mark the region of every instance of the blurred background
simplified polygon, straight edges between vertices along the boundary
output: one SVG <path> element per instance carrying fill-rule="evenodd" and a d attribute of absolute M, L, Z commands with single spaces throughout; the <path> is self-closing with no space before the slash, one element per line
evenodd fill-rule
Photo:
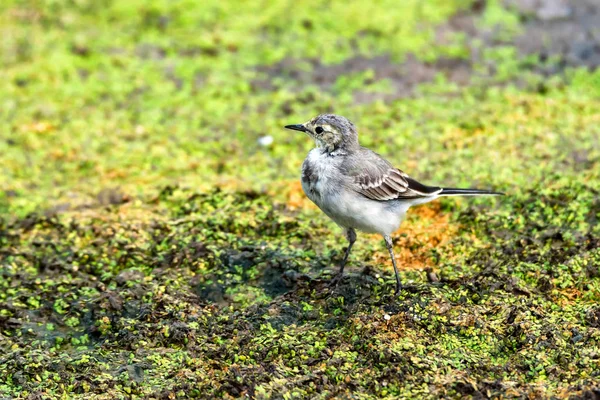
<path fill-rule="evenodd" d="M 538 100 L 532 111 L 521 104 L 520 95 L 560 90 L 560 97 L 577 93 L 598 95 L 598 75 L 593 72 L 600 62 L 597 1 L 525 0 L 488 1 L 458 0 L 352 2 L 306 1 L 298 2 L 174 1 L 3 1 L 0 7 L 2 43 L 0 60 L 4 77 L 0 85 L 2 126 L 0 208 L 21 214 L 58 204 L 85 205 L 103 189 L 117 187 L 131 198 L 173 183 L 202 188 L 224 185 L 261 187 L 282 180 L 297 180 L 300 163 L 311 145 L 305 137 L 281 130 L 283 124 L 303 122 L 322 111 L 346 115 L 359 126 L 363 144 L 375 148 L 411 174 L 433 183 L 474 184 L 507 188 L 516 172 L 543 176 L 541 152 L 568 145 L 572 152 L 585 152 L 584 132 L 560 118 L 544 118 L 545 113 L 563 112 L 556 102 Z M 532 118 L 525 126 L 518 120 Z"/>
<path fill-rule="evenodd" d="M 1 0 L 0 11 L 0 398 L 75 398 L 278 397 L 290 398 L 370 396 L 399 398 L 597 396 L 600 346 L 600 0 L 380 0 L 376 1 L 98 0 Z M 300 164 L 313 145 L 305 135 L 283 129 L 283 125 L 301 123 L 324 111 L 344 115 L 357 125 L 363 143 L 424 184 L 499 189 L 509 195 L 502 199 L 447 199 L 414 209 L 393 240 L 406 290 L 394 298 L 392 266 L 380 236 L 360 235 L 337 293 L 328 297 L 327 285 L 347 245 L 341 231 L 307 200 L 299 187 Z"/>

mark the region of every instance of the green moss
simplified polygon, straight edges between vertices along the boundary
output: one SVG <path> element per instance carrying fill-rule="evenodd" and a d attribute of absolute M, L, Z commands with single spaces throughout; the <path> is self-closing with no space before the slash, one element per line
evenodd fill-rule
<path fill-rule="evenodd" d="M 358 398 L 522 397 L 585 396 L 600 384 L 600 259 L 599 72 L 569 68 L 547 79 L 535 72 L 540 60 L 533 55 L 520 58 L 512 40 L 525 29 L 517 12 L 490 0 L 482 11 L 473 1 L 408 1 L 377 4 L 309 1 L 290 8 L 288 3 L 218 2 L 108 1 L 4 2 L 0 6 L 3 78 L 0 89 L 0 396 L 45 398 L 242 397 L 270 398 L 343 397 L 351 393 Z M 410 214 L 397 247 L 405 290 L 393 297 L 394 280 L 380 240 L 360 234 L 344 279 L 332 295 L 327 286 L 342 256 L 344 237 L 321 212 L 305 204 L 297 183 L 299 165 L 312 144 L 280 127 L 308 119 L 322 110 L 348 115 L 359 127 L 363 142 L 424 182 L 502 189 L 510 195 L 501 199 L 442 200 L 441 206 Z M 462 86 L 441 72 L 397 97 L 402 81 L 388 70 L 401 70 L 409 54 L 417 55 L 412 62 L 431 69 L 449 59 L 468 65 L 469 83 Z M 497 45 L 481 48 L 465 33 L 451 32 L 444 42 L 435 37 L 457 12 L 473 17 L 475 28 L 497 32 Z M 433 267 L 440 282 L 428 283 L 425 267 Z M 268 134 L 275 140 L 265 148 L 256 140 Z M 339 69 L 340 73 L 324 82 L 317 79 Z M 352 69 L 356 62 L 366 62 L 364 69 Z"/>

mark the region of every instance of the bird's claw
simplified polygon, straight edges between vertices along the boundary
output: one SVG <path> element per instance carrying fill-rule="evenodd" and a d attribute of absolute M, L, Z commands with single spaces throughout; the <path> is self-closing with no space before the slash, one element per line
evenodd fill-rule
<path fill-rule="evenodd" d="M 342 273 L 338 273 L 331 279 L 327 286 L 329 288 L 333 291 L 335 291 L 336 288 L 337 290 L 338 285 L 342 279 L 343 278 L 343 274 Z"/>
<path fill-rule="evenodd" d="M 399 283 L 397 283 L 395 287 L 395 290 L 394 295 L 398 295 L 402 289 L 402 285 Z"/>

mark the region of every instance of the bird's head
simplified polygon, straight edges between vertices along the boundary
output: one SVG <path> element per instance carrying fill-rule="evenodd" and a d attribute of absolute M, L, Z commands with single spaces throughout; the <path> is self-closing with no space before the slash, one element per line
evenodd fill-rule
<path fill-rule="evenodd" d="M 321 114 L 303 124 L 287 125 L 285 128 L 304 132 L 315 140 L 317 146 L 330 153 L 337 149 L 351 152 L 359 148 L 357 130 L 353 123 L 343 116 L 332 114 Z"/>

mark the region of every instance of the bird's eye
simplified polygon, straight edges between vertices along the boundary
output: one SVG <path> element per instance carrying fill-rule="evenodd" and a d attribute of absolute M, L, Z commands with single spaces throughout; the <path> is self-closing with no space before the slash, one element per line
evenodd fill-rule
<path fill-rule="evenodd" d="M 322 127 L 316 127 L 315 131 L 317 134 L 321 134 L 324 131 Z"/>

